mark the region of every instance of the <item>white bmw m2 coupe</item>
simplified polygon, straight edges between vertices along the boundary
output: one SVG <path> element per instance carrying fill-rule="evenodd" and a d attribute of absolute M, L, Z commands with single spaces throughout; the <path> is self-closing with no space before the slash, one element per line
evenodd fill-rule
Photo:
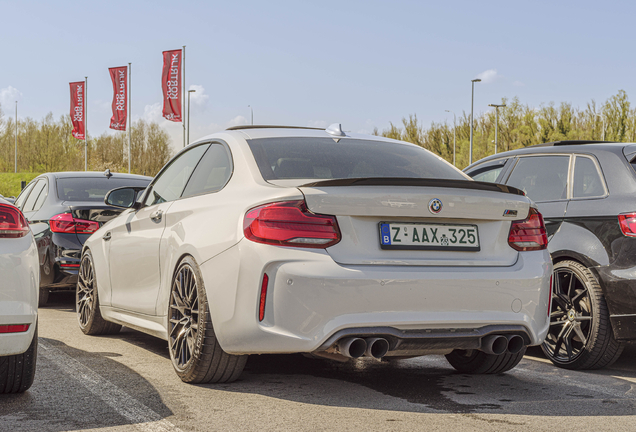
<path fill-rule="evenodd" d="M 115 333 L 123 325 L 167 340 L 174 368 L 183 381 L 192 383 L 229 382 L 239 378 L 249 354 L 303 353 L 335 360 L 444 354 L 453 367 L 465 373 L 500 373 L 511 369 L 522 359 L 527 346 L 541 345 L 549 326 L 552 268 L 542 216 L 522 191 L 509 187 L 474 181 L 431 152 L 412 144 L 379 137 L 345 133 L 338 124 L 325 129 L 260 126 L 235 127 L 193 143 L 177 154 L 159 173 L 140 197 L 138 187 L 110 190 L 105 203 L 127 209 L 99 229 L 84 245 L 76 298 L 79 325 L 84 333 L 92 335 Z"/>

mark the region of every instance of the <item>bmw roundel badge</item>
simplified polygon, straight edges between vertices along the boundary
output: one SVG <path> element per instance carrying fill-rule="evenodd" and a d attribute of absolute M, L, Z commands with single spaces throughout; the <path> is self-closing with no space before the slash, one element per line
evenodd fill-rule
<path fill-rule="evenodd" d="M 433 198 L 429 203 L 429 208 L 430 212 L 434 214 L 438 214 L 442 209 L 443 205 L 441 200 L 437 198 Z"/>

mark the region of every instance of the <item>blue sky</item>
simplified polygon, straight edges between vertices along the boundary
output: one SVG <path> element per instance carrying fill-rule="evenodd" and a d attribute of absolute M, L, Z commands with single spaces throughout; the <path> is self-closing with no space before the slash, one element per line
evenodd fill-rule
<path fill-rule="evenodd" d="M 556 1 L 513 2 L 507 1 L 339 1 L 302 2 L 296 1 L 171 2 L 161 1 L 56 2 L 0 0 L 3 16 L 0 37 L 4 42 L 0 74 L 0 103 L 6 117 L 13 117 L 14 101 L 19 100 L 19 117 L 43 118 L 50 111 L 57 117 L 69 111 L 69 82 L 88 78 L 88 133 L 98 135 L 108 130 L 112 88 L 107 68 L 132 63 L 132 119 L 161 120 L 161 51 L 186 46 L 186 84 L 197 90 L 192 99 L 191 139 L 249 121 L 251 104 L 256 124 L 283 124 L 320 127 L 339 121 L 347 131 L 368 132 L 397 122 L 413 112 L 426 124 L 453 119 L 445 110 L 470 112 L 470 79 L 480 76 L 485 79 L 475 87 L 475 112 L 488 111 L 488 104 L 516 96 L 532 106 L 566 101 L 582 108 L 592 99 L 601 102 L 621 89 L 636 98 L 633 20 L 636 4 L 628 2 Z M 175 149 L 181 146 L 181 125 L 162 121 L 174 140 Z"/>

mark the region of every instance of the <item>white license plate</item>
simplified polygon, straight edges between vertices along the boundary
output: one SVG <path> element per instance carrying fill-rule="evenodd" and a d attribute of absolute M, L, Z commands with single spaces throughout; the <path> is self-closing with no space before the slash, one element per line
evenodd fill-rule
<path fill-rule="evenodd" d="M 441 250 L 458 251 L 480 251 L 478 230 L 476 225 L 439 224 L 381 222 L 379 225 L 381 249 Z"/>

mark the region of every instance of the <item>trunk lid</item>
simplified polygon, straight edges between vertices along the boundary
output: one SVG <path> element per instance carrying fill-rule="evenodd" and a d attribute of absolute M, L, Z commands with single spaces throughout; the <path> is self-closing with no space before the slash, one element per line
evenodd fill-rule
<path fill-rule="evenodd" d="M 519 190 L 500 185 L 470 181 L 458 180 L 396 179 L 379 179 L 331 180 L 304 185 L 299 188 L 304 195 L 308 207 L 313 213 L 336 215 L 343 240 L 326 250 L 336 262 L 346 265 L 399 265 L 422 266 L 511 266 L 517 261 L 518 253 L 507 244 L 511 221 L 527 218 L 531 201 Z M 397 249 L 382 249 L 380 237 L 380 223 L 399 224 L 410 227 L 453 226 L 476 226 L 479 242 L 479 251 L 441 249 L 437 250 Z M 436 198 L 443 204 L 438 214 L 429 210 L 429 206 Z"/>

